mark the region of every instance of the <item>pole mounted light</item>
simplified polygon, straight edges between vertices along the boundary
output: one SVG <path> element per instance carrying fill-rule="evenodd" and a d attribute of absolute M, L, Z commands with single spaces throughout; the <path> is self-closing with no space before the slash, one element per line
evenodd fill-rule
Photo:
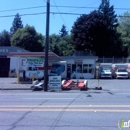
<path fill-rule="evenodd" d="M 47 91 L 48 89 L 48 54 L 49 40 L 49 28 L 50 14 L 50 0 L 47 0 L 47 4 L 46 15 L 46 36 L 45 49 L 45 56 L 44 69 L 44 91 Z"/>

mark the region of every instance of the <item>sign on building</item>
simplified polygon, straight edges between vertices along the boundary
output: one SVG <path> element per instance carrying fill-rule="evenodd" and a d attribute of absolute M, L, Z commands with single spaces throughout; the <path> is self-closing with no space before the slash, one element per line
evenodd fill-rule
<path fill-rule="evenodd" d="M 49 89 L 52 90 L 61 90 L 61 76 L 49 76 Z"/>
<path fill-rule="evenodd" d="M 22 59 L 22 66 L 33 67 L 43 67 L 44 65 L 43 59 L 41 58 L 30 58 L 26 59 Z"/>

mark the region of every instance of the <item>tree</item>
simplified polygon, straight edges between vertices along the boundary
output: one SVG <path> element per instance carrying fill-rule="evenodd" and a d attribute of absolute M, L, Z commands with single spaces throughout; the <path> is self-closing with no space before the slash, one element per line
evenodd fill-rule
<path fill-rule="evenodd" d="M 60 35 L 55 34 L 51 34 L 53 35 L 50 35 L 49 44 L 49 48 L 50 50 L 58 55 L 59 55 L 60 52 L 58 51 L 60 51 L 59 48 L 58 44 L 60 40 Z"/>
<path fill-rule="evenodd" d="M 10 29 L 10 33 L 13 34 L 18 30 L 16 29 L 23 28 L 23 26 L 20 15 L 19 14 L 18 12 L 15 16 L 14 21 L 13 19 L 12 27 Z"/>
<path fill-rule="evenodd" d="M 68 35 L 68 36 L 61 37 L 60 35 L 53 34 L 51 35 L 50 36 L 50 40 L 49 44 L 50 46 L 50 50 L 60 56 L 67 56 L 72 55 L 72 54 L 74 50 L 72 43 L 71 36 Z"/>
<path fill-rule="evenodd" d="M 125 12 L 122 17 L 119 18 L 119 25 L 117 29 L 117 31 L 121 34 L 121 38 L 123 42 L 124 52 L 125 56 L 129 55 L 130 57 L 130 13 L 129 12 Z"/>
<path fill-rule="evenodd" d="M 34 27 L 32 26 L 27 25 L 23 28 L 19 28 L 15 33 L 16 34 L 13 34 L 11 38 L 11 42 L 12 46 L 17 46 L 29 51 L 35 52 L 39 52 L 43 51 L 44 45 L 45 45 L 44 40 L 45 39 L 41 34 L 37 33 Z"/>
<path fill-rule="evenodd" d="M 110 6 L 110 4 L 109 0 L 102 0 L 102 1 L 99 7 L 98 11 L 103 14 L 104 18 L 104 21 L 109 25 L 108 29 L 115 30 L 117 27 L 118 25 L 117 21 L 118 22 L 117 18 L 117 14 L 116 16 L 114 9 L 114 6 Z"/>
<path fill-rule="evenodd" d="M 10 33 L 8 31 L 4 30 L 0 33 L 0 46 L 11 46 L 10 41 Z"/>
<path fill-rule="evenodd" d="M 72 44 L 72 40 L 70 35 L 66 36 L 65 36 L 61 38 L 58 44 L 59 48 L 59 53 L 60 51 L 59 55 L 62 56 L 69 56 L 73 54 L 74 50 L 74 48 Z"/>
<path fill-rule="evenodd" d="M 110 8 L 109 1 L 110 0 L 102 0 L 102 2 L 100 6 L 99 5 L 99 10 L 95 10 L 90 13 L 91 14 L 86 14 L 82 15 L 78 18 L 77 19 L 73 26 L 71 31 L 72 35 L 73 42 L 76 50 L 93 50 L 95 51 L 97 56 L 105 56 L 109 57 L 114 56 L 121 56 L 122 50 L 120 35 L 118 34 L 116 29 L 118 24 L 117 23 L 117 19 L 115 14 L 114 13 L 114 9 L 112 5 Z"/>
<path fill-rule="evenodd" d="M 63 24 L 59 34 L 60 34 L 61 37 L 67 36 L 68 35 L 68 31 L 66 30 L 66 26 Z"/>

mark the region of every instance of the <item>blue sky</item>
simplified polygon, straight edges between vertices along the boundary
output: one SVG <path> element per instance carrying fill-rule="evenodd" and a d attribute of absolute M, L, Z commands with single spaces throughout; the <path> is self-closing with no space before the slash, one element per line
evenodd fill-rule
<path fill-rule="evenodd" d="M 9 31 L 13 21 L 14 17 L 15 16 L 7 17 L 1 17 L 1 16 L 5 16 L 14 15 L 17 13 L 21 14 L 30 14 L 46 12 L 46 0 L 1 0 L 0 9 L 0 28 L 0 32 L 4 30 L 4 29 L 8 31 Z M 86 14 L 91 12 L 91 11 L 95 9 L 90 7 L 97 7 L 95 8 L 96 10 L 99 6 L 101 2 L 101 0 L 50 0 L 50 5 L 54 5 L 53 6 L 57 5 L 57 7 L 50 7 L 50 12 L 54 12 L 71 13 L 77 13 L 81 14 L 86 13 Z M 67 31 L 70 31 L 74 23 L 79 16 L 80 15 L 61 14 L 50 14 L 50 28 L 49 30 L 50 34 L 56 33 L 54 34 L 59 34 L 59 30 L 60 30 L 63 24 L 67 27 Z M 22 21 L 24 26 L 27 24 L 33 26 L 34 26 L 37 31 L 38 32 L 43 34 L 44 35 L 45 35 L 46 27 L 46 14 L 40 14 L 38 15 L 31 15 L 21 16 Z M 110 4 L 113 5 L 114 5 L 115 11 L 117 15 L 123 14 L 124 12 L 129 11 L 130 13 L 130 0 L 110 0 Z M 84 7 L 89 7 L 87 8 L 70 8 L 58 7 L 61 6 L 65 6 Z M 31 8 L 29 7 L 40 7 L 39 8 L 26 9 L 10 11 L 9 10 L 25 8 Z M 121 9 L 116 9 L 116 8 L 120 8 Z M 44 6 L 42 7 L 39 6 Z"/>

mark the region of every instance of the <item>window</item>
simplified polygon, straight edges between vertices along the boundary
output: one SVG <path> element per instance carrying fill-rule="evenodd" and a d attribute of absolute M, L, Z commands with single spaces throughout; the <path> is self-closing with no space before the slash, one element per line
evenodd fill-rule
<path fill-rule="evenodd" d="M 89 64 L 88 67 L 88 73 L 92 73 L 93 72 L 93 68 L 92 64 Z"/>
<path fill-rule="evenodd" d="M 77 65 L 76 68 L 76 72 L 78 73 L 82 73 L 82 65 Z"/>
<path fill-rule="evenodd" d="M 76 72 L 76 65 L 74 64 L 72 64 L 72 73 Z"/>
<path fill-rule="evenodd" d="M 63 64 L 53 64 L 51 69 L 51 73 L 57 73 L 59 75 L 65 71 L 65 65 Z"/>
<path fill-rule="evenodd" d="M 88 73 L 88 66 L 89 65 L 85 64 L 83 66 L 83 73 Z"/>
<path fill-rule="evenodd" d="M 93 64 L 84 64 L 83 67 L 83 73 L 93 73 L 94 71 L 94 69 Z"/>
<path fill-rule="evenodd" d="M 82 65 L 77 64 L 76 66 L 76 64 L 72 64 L 72 73 L 75 73 L 73 72 L 78 73 L 82 73 Z"/>
<path fill-rule="evenodd" d="M 121 69 L 117 69 L 117 72 L 128 72 L 124 69 L 125 70 Z"/>

